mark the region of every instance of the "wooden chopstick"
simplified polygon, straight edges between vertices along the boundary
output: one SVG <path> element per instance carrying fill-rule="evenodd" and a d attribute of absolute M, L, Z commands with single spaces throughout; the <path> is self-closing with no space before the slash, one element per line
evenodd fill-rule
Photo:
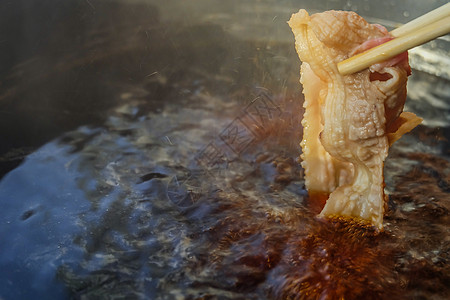
<path fill-rule="evenodd" d="M 450 3 L 448 3 L 427 13 L 391 31 L 390 34 L 394 37 L 399 37 L 408 34 L 412 32 L 446 17 L 450 16 Z"/>
<path fill-rule="evenodd" d="M 396 38 L 387 42 L 356 55 L 338 63 L 338 70 L 343 75 L 351 74 L 367 68 L 376 63 L 382 62 L 403 52 L 432 40 L 440 36 L 450 33 L 450 2 L 390 32 Z"/>

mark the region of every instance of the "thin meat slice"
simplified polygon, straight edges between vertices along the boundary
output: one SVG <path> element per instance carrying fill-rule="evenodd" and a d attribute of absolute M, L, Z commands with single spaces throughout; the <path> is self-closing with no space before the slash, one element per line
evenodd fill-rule
<path fill-rule="evenodd" d="M 329 11 L 309 16 L 305 10 L 301 10 L 292 16 L 289 22 L 295 36 L 297 52 L 302 62 L 300 82 L 303 86 L 305 112 L 303 117 L 302 164 L 305 171 L 305 183 L 310 195 L 329 195 L 320 216 L 341 215 L 368 221 L 381 230 L 385 204 L 383 166 L 391 143 L 420 123 L 420 119 L 410 113 L 401 115 L 406 98 L 407 75 L 411 74 L 406 55 L 400 55 L 392 61 L 375 65 L 370 68 L 354 74 L 343 76 L 338 72 L 337 63 L 359 52 L 376 45 L 391 38 L 385 28 L 379 25 L 369 24 L 354 12 Z"/>

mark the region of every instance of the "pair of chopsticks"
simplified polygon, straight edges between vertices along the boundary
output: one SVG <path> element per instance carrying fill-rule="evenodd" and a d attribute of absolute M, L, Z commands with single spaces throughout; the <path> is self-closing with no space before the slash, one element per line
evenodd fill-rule
<path fill-rule="evenodd" d="M 403 52 L 432 40 L 440 36 L 450 33 L 450 2 L 424 15 L 419 17 L 400 27 L 390 32 L 394 39 L 356 55 L 338 63 L 338 70 L 342 75 L 346 75 L 361 71 L 376 63 L 378 63 L 393 57 Z"/>

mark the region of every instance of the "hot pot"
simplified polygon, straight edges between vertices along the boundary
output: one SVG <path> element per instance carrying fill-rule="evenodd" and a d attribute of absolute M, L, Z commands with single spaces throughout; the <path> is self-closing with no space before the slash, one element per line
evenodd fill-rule
<path fill-rule="evenodd" d="M 0 299 L 128 298 L 157 299 L 365 299 L 441 299 L 449 297 L 449 278 L 450 124 L 448 36 L 409 51 L 413 73 L 408 82 L 408 99 L 405 108 L 424 118 L 424 123 L 391 147 L 385 166 L 386 186 L 389 199 L 383 232 L 337 220 L 327 222 L 316 218 L 317 208 L 309 202 L 299 161 L 303 96 L 299 82 L 299 66 L 292 35 L 285 21 L 301 7 L 312 13 L 332 9 L 354 10 L 371 21 L 392 28 L 441 5 L 447 1 L 217 1 L 213 0 L 123 1 L 27 1 L 1 2 L 0 85 Z"/>

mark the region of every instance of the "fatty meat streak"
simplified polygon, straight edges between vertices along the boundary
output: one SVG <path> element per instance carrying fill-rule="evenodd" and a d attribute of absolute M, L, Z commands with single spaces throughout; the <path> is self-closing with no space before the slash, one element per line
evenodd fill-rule
<path fill-rule="evenodd" d="M 311 15 L 302 9 L 291 17 L 289 24 L 294 34 L 297 53 L 302 63 L 300 71 L 305 99 L 304 105 L 305 111 L 302 122 L 303 128 L 301 163 L 305 171 L 305 184 L 311 199 L 328 198 L 320 214 L 321 217 L 344 216 L 371 223 L 380 230 L 383 228 L 383 217 L 387 200 L 384 191 L 384 181 L 383 168 L 389 147 L 404 134 L 419 124 L 423 120 L 411 113 L 403 112 L 406 95 L 407 78 L 411 72 L 406 52 L 382 63 L 376 64 L 367 69 L 357 73 L 343 76 L 338 72 L 337 63 L 377 45 L 392 39 L 387 30 L 381 25 L 368 23 L 354 12 L 340 11 L 328 11 Z"/>

